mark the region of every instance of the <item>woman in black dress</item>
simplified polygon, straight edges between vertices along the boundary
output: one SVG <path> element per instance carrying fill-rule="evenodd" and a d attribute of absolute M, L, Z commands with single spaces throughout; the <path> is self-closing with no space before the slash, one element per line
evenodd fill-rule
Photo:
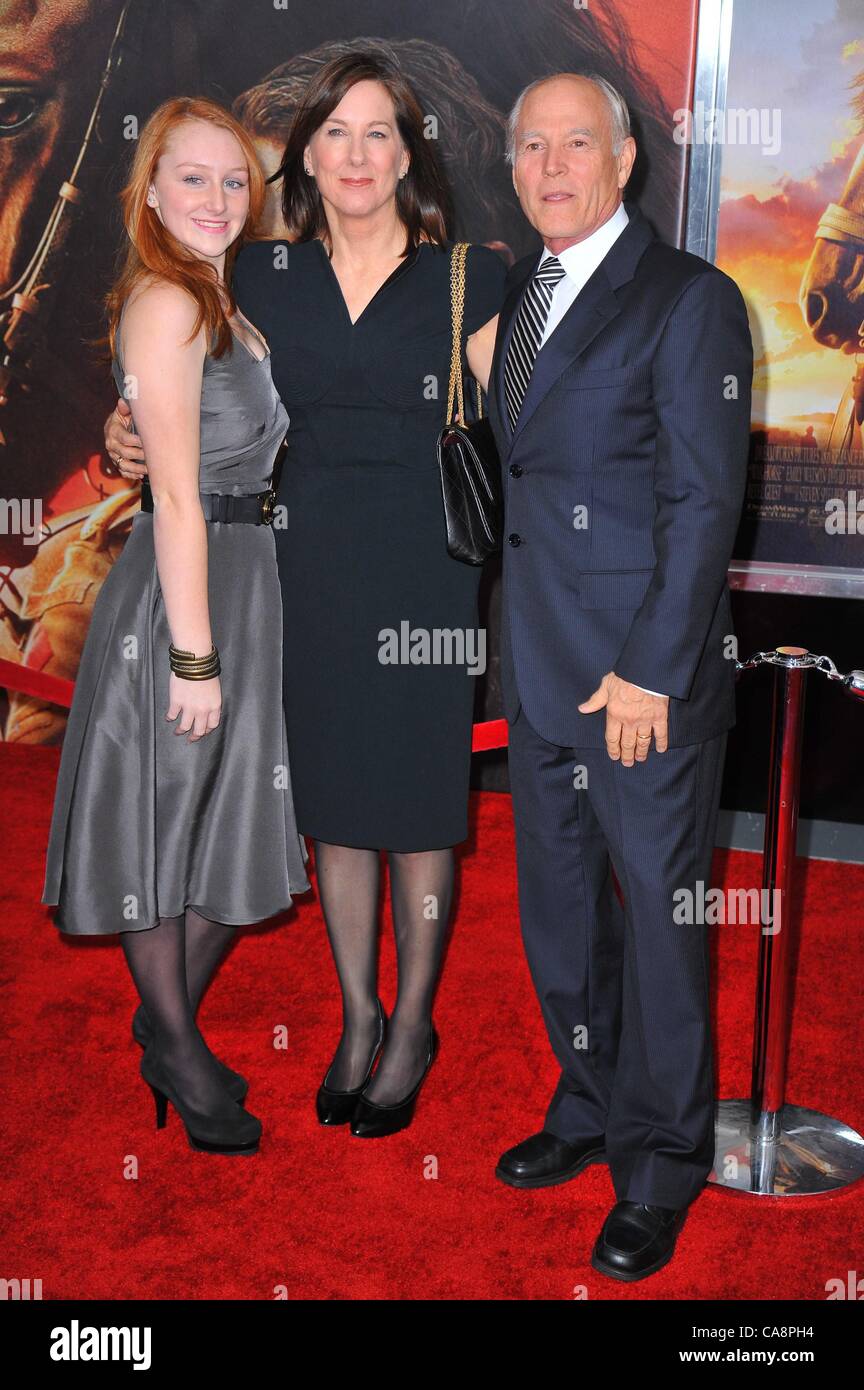
<path fill-rule="evenodd" d="M 283 598 L 284 698 L 297 828 L 315 843 L 316 875 L 343 998 L 343 1035 L 316 1101 L 321 1123 L 352 1123 L 352 1132 L 369 1138 L 409 1124 L 417 1092 L 438 1046 L 430 1014 L 453 892 L 454 845 L 466 838 L 474 677 L 482 671 L 485 633 L 478 633 L 478 570 L 448 556 L 435 445 L 444 418 L 450 362 L 450 263 L 445 192 L 416 99 L 397 69 L 375 55 L 347 54 L 326 65 L 310 85 L 292 123 L 282 165 L 284 217 L 293 241 L 260 241 L 245 248 L 234 268 L 233 290 L 243 314 L 259 326 L 270 344 L 273 380 L 291 419 L 273 523 Z M 486 386 L 506 269 L 490 248 L 472 245 L 467 256 L 464 337 L 468 366 Z M 399 972 L 397 1001 L 389 1024 L 377 994 L 377 906 L 381 850 L 387 850 Z M 122 434 L 109 432 L 109 448 L 129 457 Z"/>

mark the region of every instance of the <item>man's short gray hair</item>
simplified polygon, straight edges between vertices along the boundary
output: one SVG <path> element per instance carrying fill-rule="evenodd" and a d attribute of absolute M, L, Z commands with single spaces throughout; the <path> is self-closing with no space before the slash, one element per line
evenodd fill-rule
<path fill-rule="evenodd" d="M 615 156 L 620 153 L 624 140 L 631 134 L 630 117 L 628 107 L 620 92 L 607 80 L 598 74 L 590 73 L 574 73 L 569 75 L 581 77 L 595 85 L 604 95 L 609 106 L 612 130 L 612 151 Z M 534 80 L 520 92 L 509 114 L 507 125 L 507 147 L 505 158 L 511 165 L 515 160 L 517 127 L 525 99 L 531 91 L 549 81 L 550 76 Z"/>

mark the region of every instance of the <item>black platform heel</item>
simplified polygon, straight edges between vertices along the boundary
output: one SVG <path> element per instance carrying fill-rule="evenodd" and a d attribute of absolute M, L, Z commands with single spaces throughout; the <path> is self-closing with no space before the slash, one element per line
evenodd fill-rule
<path fill-rule="evenodd" d="M 214 1060 L 226 1090 L 233 1100 L 242 1106 L 248 1093 L 248 1082 L 242 1074 L 234 1071 L 214 1055 Z M 143 1005 L 139 1005 L 132 1017 L 132 1034 L 134 1041 L 144 1048 L 148 1047 L 153 1040 L 153 1030 Z"/>
<path fill-rule="evenodd" d="M 201 1152 L 225 1154 L 251 1154 L 257 1152 L 263 1127 L 259 1120 L 236 1104 L 236 1114 L 232 1116 L 212 1116 L 196 1110 L 181 1101 L 151 1044 L 146 1048 L 140 1064 L 140 1074 L 150 1089 L 154 1099 L 157 1129 L 166 1128 L 168 1100 L 173 1104 L 184 1125 L 190 1147 Z"/>
<path fill-rule="evenodd" d="M 356 1137 L 383 1137 L 397 1132 L 409 1126 L 413 1118 L 416 1102 L 423 1084 L 439 1049 L 440 1041 L 434 1025 L 430 1023 L 430 1038 L 426 1065 L 418 1083 L 409 1095 L 399 1102 L 388 1104 L 377 1104 L 361 1094 L 351 1122 L 351 1134 Z"/>
<path fill-rule="evenodd" d="M 378 1036 L 366 1074 L 359 1086 L 350 1090 L 340 1091 L 328 1088 L 326 1084 L 326 1076 L 318 1091 L 316 1098 L 316 1110 L 319 1122 L 323 1125 L 339 1125 L 347 1123 L 352 1116 L 360 1094 L 369 1081 L 375 1064 L 383 1044 L 386 1032 L 387 1016 L 379 997 L 378 999 L 379 1023 Z"/>

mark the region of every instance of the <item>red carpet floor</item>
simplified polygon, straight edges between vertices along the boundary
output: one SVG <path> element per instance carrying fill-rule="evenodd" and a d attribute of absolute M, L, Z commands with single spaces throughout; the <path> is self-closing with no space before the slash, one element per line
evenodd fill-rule
<path fill-rule="evenodd" d="M 861 1239 L 862 1183 L 836 1196 L 813 1199 L 754 1199 L 708 1187 L 692 1207 L 671 1265 L 633 1287 L 608 1280 L 589 1267 L 590 1247 L 615 1196 L 606 1167 L 594 1167 L 569 1184 L 531 1193 L 505 1188 L 492 1175 L 498 1153 L 540 1127 L 557 1074 L 519 941 L 509 797 L 487 793 L 473 798 L 473 835 L 462 856 L 460 900 L 436 1012 L 442 1045 L 409 1130 L 381 1141 L 364 1141 L 318 1127 L 314 1093 L 339 1037 L 338 995 L 323 924 L 312 893 L 292 915 L 243 932 L 204 1000 L 200 1022 L 215 1051 L 250 1078 L 249 1108 L 265 1123 L 261 1151 L 247 1159 L 193 1153 L 173 1109 L 165 1131 L 155 1131 L 151 1096 L 138 1076 L 139 1050 L 128 1035 L 134 992 L 117 942 L 63 938 L 39 902 L 58 751 L 2 747 L 3 888 L 4 1277 L 41 1278 L 44 1299 L 257 1299 L 407 1299 L 778 1299 L 825 1300 L 826 1281 L 864 1269 Z M 804 916 L 787 1099 L 840 1117 L 864 1130 L 864 1082 L 859 1056 L 864 868 L 814 862 L 800 866 Z M 748 1094 L 757 934 L 754 927 L 714 927 L 714 1009 L 719 1094 Z M 718 885 L 759 886 L 760 860 L 753 854 L 717 852 L 713 874 Z M 381 996 L 392 1007 L 395 964 L 390 925 L 384 922 Z M 272 1040 L 284 1028 L 288 1046 L 278 1051 Z"/>

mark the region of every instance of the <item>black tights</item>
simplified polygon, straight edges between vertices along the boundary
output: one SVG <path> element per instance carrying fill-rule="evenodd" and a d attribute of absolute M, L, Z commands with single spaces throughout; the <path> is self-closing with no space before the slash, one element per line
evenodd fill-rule
<path fill-rule="evenodd" d="M 453 850 L 448 848 L 414 853 L 388 853 L 398 970 L 397 998 L 378 1067 L 366 1093 L 370 1100 L 389 1105 L 403 1099 L 416 1085 L 425 1067 L 433 1000 L 452 901 L 454 874 Z M 343 1006 L 343 1032 L 326 1080 L 331 1089 L 346 1090 L 360 1086 L 367 1071 L 377 1032 L 377 913 L 380 863 L 378 850 L 352 848 L 315 841 L 315 860 L 319 894 L 341 989 Z"/>
<path fill-rule="evenodd" d="M 155 928 L 121 933 L 121 939 L 127 963 L 152 1028 L 160 1058 L 181 1096 L 188 1104 L 209 1114 L 232 1113 L 237 1106 L 227 1093 L 213 1057 L 196 1024 L 195 1013 L 207 985 L 237 929 L 205 918 L 189 907 L 184 916 L 162 918 Z"/>

